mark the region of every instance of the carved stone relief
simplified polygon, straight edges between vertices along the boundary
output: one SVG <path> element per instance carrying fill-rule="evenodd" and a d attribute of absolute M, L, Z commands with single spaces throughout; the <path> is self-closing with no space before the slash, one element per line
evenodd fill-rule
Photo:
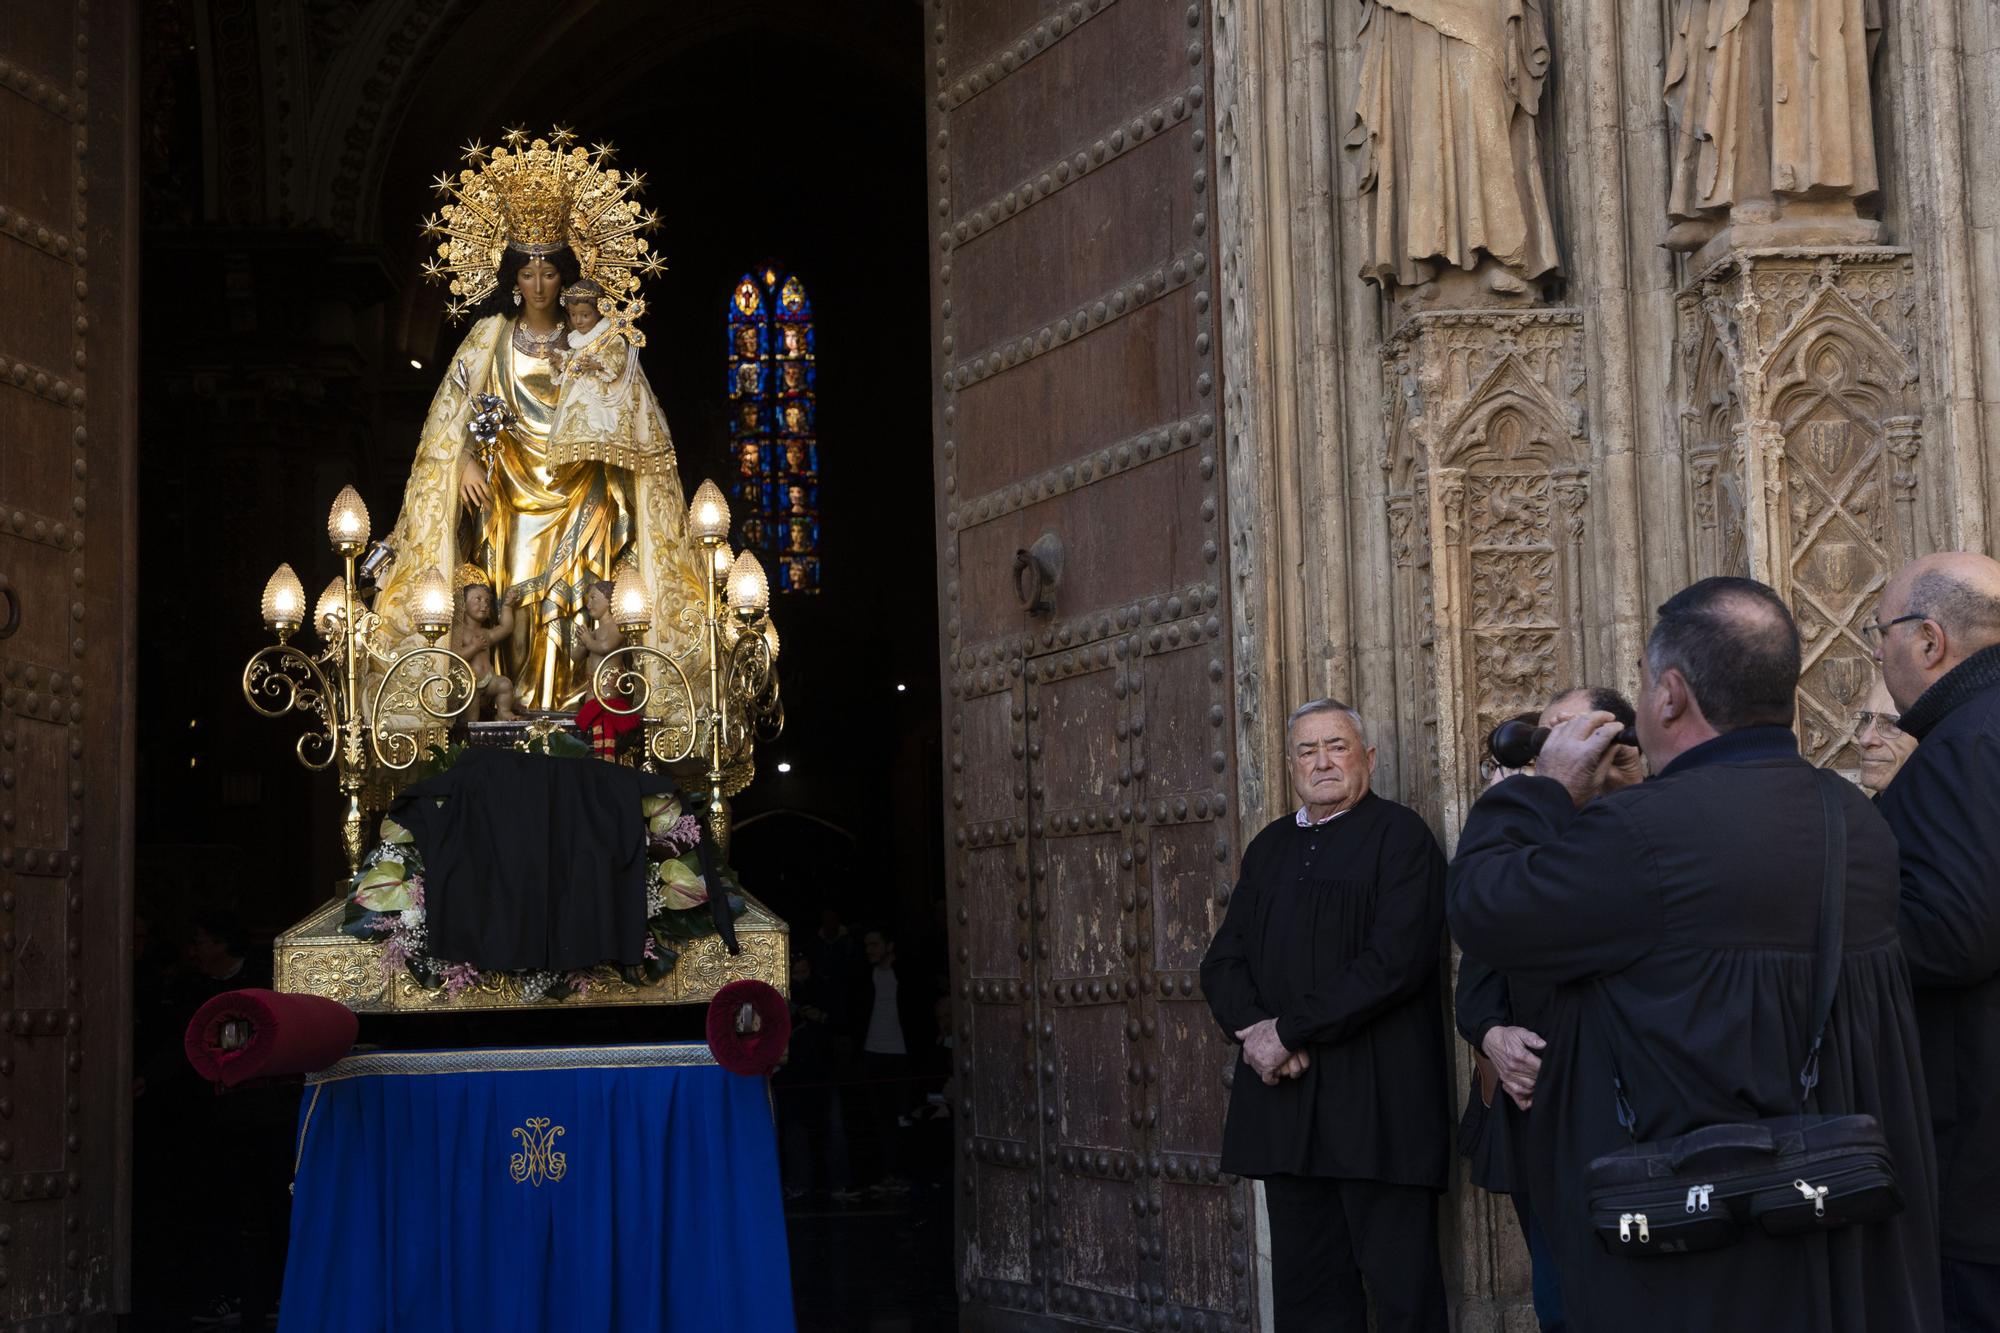
<path fill-rule="evenodd" d="M 1455 831 L 1477 790 L 1477 768 L 1485 735 L 1502 718 L 1541 706 L 1583 663 L 1581 629 L 1587 604 L 1588 450 L 1584 427 L 1581 311 L 1558 309 L 1515 313 L 1492 311 L 1429 312 L 1412 316 L 1385 346 L 1385 381 L 1392 407 L 1383 461 L 1389 476 L 1387 514 L 1397 579 L 1398 633 L 1407 657 L 1423 663 L 1417 689 L 1404 695 L 1406 748 L 1405 771 L 1431 777 L 1416 788 L 1420 809 Z"/>
<path fill-rule="evenodd" d="M 1915 498 L 1923 431 L 1918 402 L 1909 252 L 1880 246 L 1818 250 L 1750 251 L 1729 255 L 1681 293 L 1683 381 L 1688 387 L 1681 412 L 1695 574 L 1752 574 L 1776 587 L 1793 605 L 1804 644 L 1798 723 L 1803 752 L 1817 764 L 1853 768 L 1853 715 L 1868 692 L 1874 669 L 1860 626 L 1872 615 L 1876 594 L 1897 566 L 1932 543 Z"/>

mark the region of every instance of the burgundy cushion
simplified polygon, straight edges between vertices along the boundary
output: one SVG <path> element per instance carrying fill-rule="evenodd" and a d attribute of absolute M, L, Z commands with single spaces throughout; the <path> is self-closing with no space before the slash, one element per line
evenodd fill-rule
<path fill-rule="evenodd" d="M 185 1034 L 184 1047 L 191 1064 L 203 1077 L 230 1088 L 251 1079 L 296 1075 L 322 1069 L 338 1061 L 355 1043 L 359 1019 L 342 1004 L 322 997 L 274 992 L 267 989 L 242 989 L 213 997 L 195 1013 Z M 248 1039 L 234 1049 L 223 1049 L 224 1026 L 234 1020 L 248 1028 Z"/>
<path fill-rule="evenodd" d="M 787 1001 L 776 989 L 761 980 L 747 979 L 726 984 L 711 1001 L 707 1021 L 708 1044 L 719 1065 L 731 1072 L 760 1078 L 771 1073 L 781 1062 L 788 1045 L 792 1025 Z M 750 1004 L 761 1021 L 761 1030 L 746 1034 L 736 1032 L 736 1018 L 744 1003 Z"/>

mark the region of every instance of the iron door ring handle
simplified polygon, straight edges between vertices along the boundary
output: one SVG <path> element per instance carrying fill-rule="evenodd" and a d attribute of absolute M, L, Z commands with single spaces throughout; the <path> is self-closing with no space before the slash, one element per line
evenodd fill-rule
<path fill-rule="evenodd" d="M 4 639 L 15 633 L 19 626 L 21 617 L 21 609 L 19 597 L 4 574 L 0 574 L 0 599 L 4 599 L 6 606 L 6 618 L 0 622 L 0 639 Z"/>
<path fill-rule="evenodd" d="M 1045 531 L 1029 547 L 1017 551 L 1013 563 L 1013 574 L 1017 598 L 1022 610 L 1032 616 L 1050 615 L 1054 609 L 1054 592 L 1062 577 L 1064 561 L 1064 552 L 1061 540 L 1053 531 Z"/>
<path fill-rule="evenodd" d="M 1014 561 L 1013 574 L 1017 598 L 1022 609 L 1032 614 L 1037 613 L 1044 603 L 1042 572 L 1026 549 L 1017 551 Z"/>

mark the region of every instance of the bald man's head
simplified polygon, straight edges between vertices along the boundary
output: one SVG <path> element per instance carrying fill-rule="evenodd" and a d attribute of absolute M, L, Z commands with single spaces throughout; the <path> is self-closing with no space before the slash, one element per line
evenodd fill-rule
<path fill-rule="evenodd" d="M 1900 709 L 1908 709 L 1929 685 L 1971 655 L 2000 642 L 2000 562 L 1976 552 L 1944 552 L 1918 558 L 1899 571 L 1885 587 L 1876 617 L 1881 629 L 1874 649 L 1890 692 Z"/>
<path fill-rule="evenodd" d="M 2000 563 L 1978 553 L 1956 552 L 1928 556 L 1911 563 L 1906 612 L 1920 614 L 1941 624 L 1952 639 L 1962 640 L 1966 654 L 2000 641 Z"/>

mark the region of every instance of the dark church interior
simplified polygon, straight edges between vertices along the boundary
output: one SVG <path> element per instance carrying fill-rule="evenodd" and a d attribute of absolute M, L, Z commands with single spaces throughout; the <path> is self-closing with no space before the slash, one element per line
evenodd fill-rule
<path fill-rule="evenodd" d="M 919 6 L 833 6 L 789 0 L 547 5 L 508 0 L 266 5 L 165 0 L 145 5 L 141 39 L 143 216 L 139 426 L 140 636 L 133 1328 L 265 1327 L 278 1302 L 296 1087 L 213 1098 L 178 1053 L 188 1008 L 223 985 L 268 984 L 271 940 L 343 881 L 334 785 L 290 760 L 293 733 L 244 707 L 241 666 L 263 640 L 255 607 L 271 567 L 288 560 L 315 590 L 340 570 L 319 534 L 329 497 L 351 482 L 383 530 L 395 513 L 430 398 L 464 328 L 446 323 L 443 292 L 419 277 L 430 182 L 470 141 L 563 124 L 644 174 L 665 273 L 647 282 L 642 364 L 671 424 L 685 490 L 730 470 L 724 315 L 739 276 L 772 264 L 806 283 L 817 321 L 822 590 L 774 597 L 787 727 L 758 757 L 758 781 L 735 802 L 734 864 L 746 887 L 790 925 L 795 955 L 844 927 L 820 958 L 854 968 L 862 932 L 882 928 L 942 999 L 946 969 L 924 200 Z M 948 1327 L 952 1309 L 949 1133 L 907 1125 L 906 1188 L 897 1193 L 788 1183 L 787 1224 L 798 1327 L 809 1330 Z M 700 1010 L 651 1007 L 463 1018 L 379 1016 L 363 1022 L 364 1043 L 410 1047 L 698 1039 Z M 881 1170 L 861 1128 L 866 1090 L 844 1085 L 856 1187 Z M 933 1047 L 898 1094 L 914 1106 L 943 1082 L 943 1048 Z M 179 1163 L 190 1149 L 215 1154 L 196 1220 Z M 363 34 L 380 65 L 362 69 L 350 56 Z"/>

